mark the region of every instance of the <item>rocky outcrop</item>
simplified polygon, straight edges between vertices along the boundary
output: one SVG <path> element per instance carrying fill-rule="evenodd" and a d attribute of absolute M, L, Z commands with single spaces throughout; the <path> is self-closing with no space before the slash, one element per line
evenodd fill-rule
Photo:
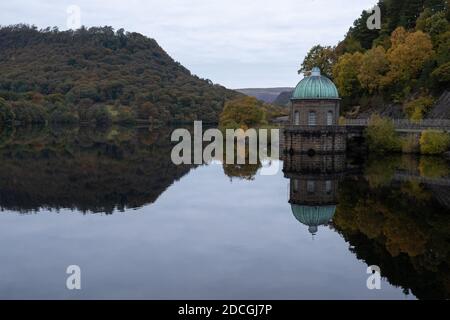
<path fill-rule="evenodd" d="M 429 113 L 428 112 L 427 118 L 438 119 L 450 119 L 450 91 L 444 91 L 444 92 L 440 97 Z"/>
<path fill-rule="evenodd" d="M 406 118 L 406 116 L 401 105 L 392 104 L 388 104 L 377 108 L 372 108 L 359 113 L 355 118 L 364 119 L 370 118 L 372 114 L 376 113 L 384 117 L 386 117 L 394 119 L 402 119 Z"/>

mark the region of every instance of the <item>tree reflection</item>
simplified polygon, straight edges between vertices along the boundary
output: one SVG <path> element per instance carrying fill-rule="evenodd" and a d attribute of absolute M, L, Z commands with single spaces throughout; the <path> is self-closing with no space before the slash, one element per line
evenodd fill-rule
<path fill-rule="evenodd" d="M 448 162 L 440 158 L 405 156 L 393 156 L 381 158 L 369 158 L 366 162 L 359 163 L 342 155 L 317 155 L 313 156 L 284 154 L 284 176 L 290 180 L 290 202 L 293 207 L 294 216 L 315 235 L 320 225 L 326 225 L 340 233 L 350 245 L 350 250 L 368 265 L 378 265 L 381 269 L 382 274 L 391 284 L 403 288 L 405 293 L 411 292 L 417 297 L 423 299 L 450 299 L 450 182 Z M 326 180 L 330 187 L 328 191 L 320 186 L 326 186 Z M 331 210 L 334 205 L 335 211 Z"/>
<path fill-rule="evenodd" d="M 169 129 L 153 131 L 146 129 L 129 129 L 113 127 L 106 130 L 85 127 L 62 128 L 33 127 L 12 129 L 0 135 L 0 205 L 2 209 L 14 210 L 24 213 L 35 211 L 42 208 L 55 209 L 68 208 L 83 211 L 112 213 L 116 209 L 136 208 L 153 202 L 176 180 L 180 178 L 190 170 L 190 166 L 177 166 L 172 163 L 170 156 L 172 147 Z"/>
<path fill-rule="evenodd" d="M 450 299 L 450 210 L 438 196 L 437 190 L 450 190 L 444 185 L 433 184 L 433 177 L 444 178 L 449 164 L 439 158 L 417 158 L 404 156 L 380 159 L 371 159 L 365 167 L 363 176 L 347 176 L 339 187 L 339 203 L 333 221 L 334 228 L 350 243 L 351 251 L 368 264 L 380 266 L 383 275 L 391 284 L 402 287 L 406 292 L 410 291 L 420 299 Z M 399 172 L 409 177 L 410 181 L 398 180 Z M 425 183 L 421 178 L 427 178 Z M 442 183 L 443 179 L 436 182 Z"/>

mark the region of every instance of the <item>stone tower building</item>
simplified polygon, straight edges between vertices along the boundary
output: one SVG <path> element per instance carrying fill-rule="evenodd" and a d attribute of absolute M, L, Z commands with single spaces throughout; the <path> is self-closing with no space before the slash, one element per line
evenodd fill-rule
<path fill-rule="evenodd" d="M 344 127 L 338 125 L 340 109 L 340 100 L 337 88 L 331 80 L 322 75 L 319 68 L 313 68 L 310 76 L 307 76 L 299 82 L 295 89 L 291 99 L 290 119 L 289 124 L 284 131 L 284 150 L 291 153 L 328 154 L 345 152 L 346 148 L 346 131 Z"/>

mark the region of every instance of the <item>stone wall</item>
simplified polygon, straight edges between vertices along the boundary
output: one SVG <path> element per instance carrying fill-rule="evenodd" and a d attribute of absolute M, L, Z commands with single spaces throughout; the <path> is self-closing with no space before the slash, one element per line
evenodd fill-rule
<path fill-rule="evenodd" d="M 331 125 L 337 125 L 339 117 L 339 111 L 340 100 L 293 100 L 292 103 L 290 118 L 290 125 L 296 125 L 295 120 L 295 113 L 298 112 L 299 114 L 299 121 L 298 125 L 304 126 L 308 126 L 308 118 L 310 112 L 315 112 L 316 116 L 316 126 L 324 126 L 328 125 L 327 120 L 327 116 L 328 112 L 332 112 L 333 116 Z"/>
<path fill-rule="evenodd" d="M 443 93 L 435 104 L 430 112 L 428 113 L 427 118 L 432 119 L 450 119 L 450 91 L 445 90 Z"/>
<path fill-rule="evenodd" d="M 324 178 L 318 179 L 305 179 L 301 177 L 290 179 L 290 203 L 311 206 L 318 206 L 335 204 L 337 203 L 338 179 L 328 179 Z"/>
<path fill-rule="evenodd" d="M 284 152 L 297 153 L 315 153 L 320 154 L 341 153 L 346 151 L 346 146 L 347 140 L 345 127 L 334 126 L 316 127 L 291 126 L 291 127 L 285 129 L 283 135 L 283 141 L 282 145 Z"/>
<path fill-rule="evenodd" d="M 346 154 L 340 154 L 320 155 L 310 156 L 306 154 L 283 154 L 282 158 L 283 162 L 283 170 L 288 178 L 290 174 L 315 175 L 321 175 L 340 174 L 346 171 Z"/>
<path fill-rule="evenodd" d="M 314 206 L 336 204 L 337 202 L 337 193 L 339 181 L 344 175 L 346 168 L 346 158 L 345 154 L 321 155 L 310 156 L 302 154 L 284 154 L 282 158 L 283 162 L 283 171 L 286 178 L 290 179 L 290 203 L 295 204 Z"/>

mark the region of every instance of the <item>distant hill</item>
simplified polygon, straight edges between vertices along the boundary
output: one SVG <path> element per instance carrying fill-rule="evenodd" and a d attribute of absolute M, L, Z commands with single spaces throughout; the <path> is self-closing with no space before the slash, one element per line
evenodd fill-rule
<path fill-rule="evenodd" d="M 276 99 L 274 100 L 273 104 L 281 106 L 287 106 L 292 96 L 293 90 L 289 90 L 291 91 L 285 91 L 280 93 Z"/>
<path fill-rule="evenodd" d="M 254 97 L 258 99 L 267 103 L 273 103 L 280 94 L 281 93 L 287 91 L 292 91 L 293 89 L 294 88 L 284 87 L 278 87 L 276 88 L 254 88 L 236 89 L 235 91 L 242 93 L 246 95 Z"/>
<path fill-rule="evenodd" d="M 238 93 L 191 74 L 189 70 L 171 58 L 154 40 L 137 33 L 126 32 L 122 29 L 115 31 L 110 27 L 100 27 L 84 28 L 74 31 L 59 31 L 55 28 L 39 30 L 35 26 L 15 25 L 0 28 L 0 123 L 13 120 L 23 122 L 42 122 L 47 120 L 57 122 L 95 121 L 97 123 L 105 123 L 113 121 L 131 121 L 135 119 L 149 120 L 160 123 L 175 122 L 190 122 L 194 120 L 217 122 L 226 100 L 241 96 Z"/>

